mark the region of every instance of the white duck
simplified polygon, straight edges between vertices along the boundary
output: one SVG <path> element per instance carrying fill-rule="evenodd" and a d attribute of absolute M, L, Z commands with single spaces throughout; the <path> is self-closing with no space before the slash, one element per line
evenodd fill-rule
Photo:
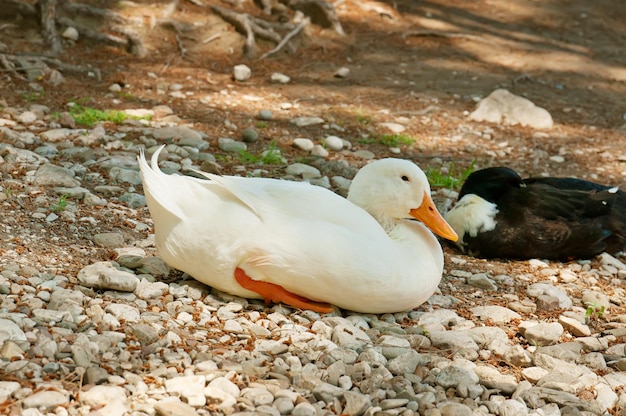
<path fill-rule="evenodd" d="M 384 313 L 410 310 L 422 304 L 434 293 L 442 277 L 443 253 L 440 244 L 425 224 L 442 237 L 456 241 L 456 234 L 436 209 L 430 195 L 430 186 L 424 173 L 413 162 L 397 159 L 382 159 L 364 166 L 354 178 L 347 199 L 321 187 L 302 182 L 262 178 L 219 176 L 201 172 L 208 180 L 162 173 L 157 165 L 162 146 L 152 157 L 150 167 L 142 152 L 138 159 L 146 198 L 154 223 L 158 253 L 166 263 L 219 290 L 245 298 L 262 298 L 267 302 L 283 302 L 294 307 L 326 312 L 334 310 L 329 304 L 355 311 L 369 313 Z M 415 217 L 424 223 L 408 219 Z"/>

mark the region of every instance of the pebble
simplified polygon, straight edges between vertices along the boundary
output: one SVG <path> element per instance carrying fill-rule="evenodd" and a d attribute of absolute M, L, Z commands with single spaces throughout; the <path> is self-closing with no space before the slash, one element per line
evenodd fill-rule
<path fill-rule="evenodd" d="M 293 145 L 297 148 L 306 151 L 310 151 L 313 149 L 314 145 L 313 141 L 309 139 L 305 138 L 297 138 L 293 140 Z"/>
<path fill-rule="evenodd" d="M 270 78 L 273 83 L 286 84 L 287 84 L 291 81 L 290 77 L 284 74 L 280 73 L 273 73 Z"/>
<path fill-rule="evenodd" d="M 258 132 L 255 129 L 251 128 L 247 128 L 242 130 L 241 134 L 242 136 L 242 140 L 247 143 L 253 143 L 259 140 L 259 136 Z"/>
<path fill-rule="evenodd" d="M 250 79 L 252 72 L 250 68 L 246 65 L 242 64 L 240 64 L 233 67 L 233 76 L 234 80 L 239 81 L 245 81 L 249 79 Z"/>
<path fill-rule="evenodd" d="M 344 145 L 344 144 L 342 139 L 336 136 L 327 136 L 323 141 L 325 148 L 334 151 L 339 151 L 343 149 Z"/>

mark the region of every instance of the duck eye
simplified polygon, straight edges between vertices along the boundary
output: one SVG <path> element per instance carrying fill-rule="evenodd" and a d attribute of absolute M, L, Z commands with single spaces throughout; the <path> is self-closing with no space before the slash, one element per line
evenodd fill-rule
<path fill-rule="evenodd" d="M 403 181 L 408 182 L 410 181 L 408 177 L 409 176 L 403 175 L 401 178 Z"/>

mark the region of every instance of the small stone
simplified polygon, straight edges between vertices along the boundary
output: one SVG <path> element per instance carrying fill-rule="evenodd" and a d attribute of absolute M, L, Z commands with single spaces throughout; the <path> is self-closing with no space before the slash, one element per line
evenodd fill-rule
<path fill-rule="evenodd" d="M 260 120 L 271 120 L 273 116 L 271 111 L 267 109 L 264 109 L 260 110 L 257 116 Z"/>
<path fill-rule="evenodd" d="M 350 72 L 350 69 L 346 67 L 341 67 L 335 71 L 334 76 L 338 78 L 344 78 L 348 76 Z"/>
<path fill-rule="evenodd" d="M 313 149 L 314 145 L 313 141 L 309 139 L 305 138 L 297 138 L 293 140 L 293 145 L 297 148 L 306 151 L 310 151 Z"/>
<path fill-rule="evenodd" d="M 251 78 L 251 70 L 247 65 L 241 64 L 240 65 L 236 65 L 233 69 L 233 76 L 234 80 L 239 81 L 245 81 Z"/>
<path fill-rule="evenodd" d="M 271 82 L 276 83 L 283 84 L 287 84 L 290 82 L 291 78 L 288 76 L 284 74 L 280 73 L 273 73 L 270 78 Z"/>
<path fill-rule="evenodd" d="M 122 91 L 122 87 L 117 83 L 112 83 L 108 88 L 109 91 L 114 92 L 120 92 Z"/>
<path fill-rule="evenodd" d="M 329 152 L 322 146 L 318 144 L 315 144 L 311 152 L 312 155 L 321 157 L 325 158 L 329 156 Z"/>
<path fill-rule="evenodd" d="M 40 391 L 22 399 L 22 406 L 27 409 L 33 408 L 52 411 L 54 409 L 58 406 L 63 406 L 69 404 L 69 395 L 58 391 L 44 390 L 46 391 Z"/>
<path fill-rule="evenodd" d="M 564 330 L 563 326 L 557 322 L 550 322 L 548 323 L 538 323 L 527 328 L 523 333 L 524 337 L 531 343 L 541 346 L 551 345 L 557 342 L 563 334 Z"/>
<path fill-rule="evenodd" d="M 342 150 L 344 145 L 342 139 L 336 136 L 327 136 L 324 140 L 323 142 L 325 147 L 330 150 L 334 151 L 338 151 Z"/>
<path fill-rule="evenodd" d="M 305 127 L 313 125 L 320 124 L 324 123 L 324 119 L 323 119 L 319 117 L 298 117 L 291 120 L 289 121 L 293 124 L 294 124 L 299 127 Z"/>
<path fill-rule="evenodd" d="M 120 270 L 115 267 L 112 262 L 98 262 L 87 266 L 80 270 L 77 275 L 78 281 L 83 286 L 101 289 L 106 289 L 117 290 L 125 292 L 133 292 L 137 286 L 138 280 L 136 276 L 132 273 Z"/>
<path fill-rule="evenodd" d="M 343 396 L 346 402 L 344 409 L 345 414 L 358 416 L 364 414 L 367 409 L 371 407 L 372 404 L 370 398 L 366 395 L 362 394 L 352 391 L 345 391 Z"/>
<path fill-rule="evenodd" d="M 295 163 L 290 165 L 286 169 L 286 174 L 296 176 L 302 177 L 306 179 L 317 178 L 321 177 L 321 172 L 316 168 L 312 166 L 306 164 L 300 163 Z"/>
<path fill-rule="evenodd" d="M 75 27 L 69 26 L 63 31 L 62 36 L 64 38 L 73 41 L 77 41 L 79 37 L 79 33 Z"/>
<path fill-rule="evenodd" d="M 29 111 L 25 111 L 18 116 L 18 121 L 23 124 L 31 124 L 37 120 L 37 115 L 33 112 Z"/>
<path fill-rule="evenodd" d="M 94 235 L 93 238 L 94 243 L 102 247 L 110 247 L 108 248 L 116 247 L 120 247 L 124 245 L 124 236 L 120 233 L 116 233 L 113 232 L 109 233 L 102 233 Z"/>
<path fill-rule="evenodd" d="M 232 153 L 236 153 L 247 150 L 247 145 L 243 142 L 239 142 L 229 138 L 218 138 L 218 145 L 221 150 Z"/>
<path fill-rule="evenodd" d="M 172 400 L 163 400 L 154 404 L 154 410 L 156 410 L 158 416 L 198 416 L 198 412 L 190 405 L 179 400 Z"/>
<path fill-rule="evenodd" d="M 253 143 L 259 140 L 259 136 L 258 132 L 255 129 L 251 128 L 246 128 L 241 131 L 242 136 L 242 140 L 247 143 Z"/>

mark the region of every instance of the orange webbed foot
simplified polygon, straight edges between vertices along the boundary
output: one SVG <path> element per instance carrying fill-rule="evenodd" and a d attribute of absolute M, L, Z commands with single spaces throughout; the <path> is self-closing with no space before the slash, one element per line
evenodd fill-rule
<path fill-rule="evenodd" d="M 273 283 L 258 281 L 251 279 L 242 268 L 237 267 L 235 270 L 235 279 L 241 286 L 262 296 L 266 303 L 274 302 L 275 303 L 283 303 L 296 308 L 312 310 L 321 313 L 329 313 L 334 310 L 330 304 L 320 302 L 316 302 L 296 294 L 290 292 L 278 285 Z"/>

